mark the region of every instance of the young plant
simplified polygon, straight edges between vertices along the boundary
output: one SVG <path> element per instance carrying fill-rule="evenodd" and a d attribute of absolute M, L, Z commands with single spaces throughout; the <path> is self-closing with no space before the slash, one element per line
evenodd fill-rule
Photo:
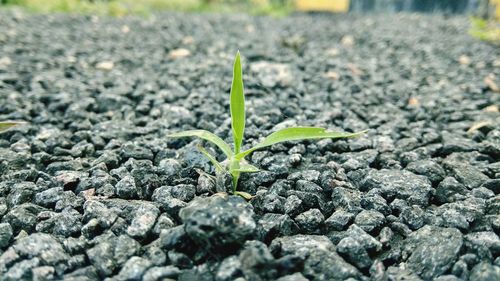
<path fill-rule="evenodd" d="M 297 127 L 281 129 L 269 135 L 256 145 L 248 150 L 241 151 L 245 127 L 245 105 L 244 90 L 242 76 L 242 69 L 240 59 L 240 53 L 238 52 L 234 60 L 233 79 L 230 94 L 230 106 L 232 130 L 234 145 L 234 150 L 218 136 L 206 130 L 190 130 L 171 134 L 167 137 L 197 137 L 212 142 L 226 155 L 227 159 L 220 164 L 209 152 L 199 145 L 198 148 L 211 162 L 215 167 L 217 173 L 229 173 L 232 177 L 232 193 L 247 198 L 252 197 L 246 193 L 237 191 L 238 180 L 241 173 L 254 172 L 259 172 L 258 168 L 248 163 L 244 158 L 256 150 L 261 149 L 282 142 L 310 139 L 335 138 L 347 138 L 359 136 L 365 132 L 350 133 L 342 132 L 331 132 L 319 127 Z"/>
<path fill-rule="evenodd" d="M 9 128 L 25 123 L 23 122 L 11 121 L 7 121 L 5 122 L 0 122 L 0 133 L 1 133 L 9 129 Z"/>

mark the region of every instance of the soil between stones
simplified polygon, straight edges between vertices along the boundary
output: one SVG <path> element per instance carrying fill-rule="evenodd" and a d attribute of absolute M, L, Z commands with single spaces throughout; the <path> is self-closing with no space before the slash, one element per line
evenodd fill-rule
<path fill-rule="evenodd" d="M 163 14 L 151 19 L 108 19 L 80 16 L 56 15 L 39 16 L 1 12 L 0 17 L 0 120 L 24 120 L 30 123 L 0 135 L 0 280 L 288 280 L 500 280 L 500 198 L 500 138 L 498 106 L 500 98 L 494 87 L 500 83 L 500 50 L 467 36 L 467 19 L 417 15 L 390 15 L 353 17 L 314 15 L 275 19 L 248 16 Z M 213 195 L 217 188 L 206 174 L 214 171 L 195 148 L 197 141 L 165 138 L 169 132 L 195 128 L 211 130 L 229 141 L 231 137 L 228 103 L 232 59 L 237 48 L 242 52 L 247 104 L 247 145 L 276 129 L 296 125 L 312 125 L 347 131 L 369 130 L 368 135 L 352 140 L 285 143 L 252 154 L 248 160 L 265 171 L 240 178 L 240 189 L 257 195 L 249 203 L 238 197 Z"/>

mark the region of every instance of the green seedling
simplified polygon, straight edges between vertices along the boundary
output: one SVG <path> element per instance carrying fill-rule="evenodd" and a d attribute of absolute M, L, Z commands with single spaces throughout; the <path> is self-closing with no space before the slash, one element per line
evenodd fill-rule
<path fill-rule="evenodd" d="M 224 153 L 227 158 L 224 162 L 220 162 L 200 145 L 198 148 L 210 161 L 215 167 L 217 173 L 229 173 L 232 177 L 232 193 L 248 199 L 252 197 L 247 193 L 237 191 L 238 180 L 241 173 L 258 172 L 258 168 L 248 163 L 244 158 L 254 151 L 260 149 L 282 142 L 312 139 L 335 138 L 347 138 L 356 137 L 364 133 L 365 131 L 354 133 L 328 131 L 324 128 L 316 127 L 297 127 L 281 129 L 265 137 L 261 142 L 249 149 L 241 151 L 245 127 L 245 104 L 244 89 L 242 77 L 242 70 L 240 58 L 240 53 L 238 52 L 234 60 L 233 77 L 230 95 L 230 106 L 232 130 L 234 145 L 234 151 L 226 142 L 216 135 L 206 130 L 190 130 L 171 134 L 167 137 L 197 137 L 213 143 Z"/>
<path fill-rule="evenodd" d="M 1 133 L 9 129 L 9 128 L 23 124 L 25 123 L 23 122 L 11 121 L 8 121 L 4 122 L 0 122 L 0 133 Z"/>

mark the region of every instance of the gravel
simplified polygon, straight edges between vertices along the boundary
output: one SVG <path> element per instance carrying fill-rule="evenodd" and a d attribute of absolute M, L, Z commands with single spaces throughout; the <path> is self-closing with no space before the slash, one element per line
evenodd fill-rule
<path fill-rule="evenodd" d="M 500 82 L 499 49 L 467 36 L 468 20 L 464 17 L 407 14 L 385 15 L 296 15 L 280 19 L 242 15 L 192 14 L 159 14 L 149 18 L 104 18 L 70 15 L 38 15 L 0 11 L 0 120 L 26 120 L 27 124 L 0 134 L 0 280 L 270 280 L 291 281 L 314 280 L 500 280 L 500 211 L 499 190 L 500 166 L 499 95 L 495 92 Z M 210 130 L 229 142 L 231 137 L 228 97 L 232 59 L 237 49 L 242 52 L 247 105 L 246 144 L 254 144 L 273 130 L 298 125 L 323 126 L 333 130 L 369 132 L 358 139 L 308 141 L 279 144 L 250 155 L 247 160 L 264 171 L 240 177 L 239 189 L 256 196 L 249 201 L 222 193 L 232 185 L 227 174 L 213 179 L 214 169 L 195 147 L 198 141 L 166 138 L 169 132 L 196 128 Z M 207 143 L 206 148 L 220 160 L 217 149 Z"/>

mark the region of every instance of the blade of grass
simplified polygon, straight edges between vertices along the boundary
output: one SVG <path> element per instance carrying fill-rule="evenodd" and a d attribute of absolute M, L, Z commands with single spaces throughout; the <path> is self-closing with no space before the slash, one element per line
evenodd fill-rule
<path fill-rule="evenodd" d="M 277 143 L 288 141 L 302 140 L 311 139 L 334 138 L 346 138 L 355 137 L 360 135 L 366 132 L 366 131 L 359 132 L 355 133 L 337 132 L 328 132 L 325 128 L 313 127 L 295 127 L 293 128 L 286 128 L 275 132 L 266 137 L 263 141 L 252 148 L 240 153 L 236 154 L 235 157 L 237 159 L 241 159 L 255 150 L 270 146 Z"/>
<path fill-rule="evenodd" d="M 241 173 L 246 172 L 259 172 L 260 170 L 256 167 L 250 164 L 246 163 L 241 163 L 239 169 L 236 169 L 234 170 Z"/>
<path fill-rule="evenodd" d="M 200 151 L 203 155 L 204 154 L 215 167 L 217 172 L 219 172 L 223 171 L 222 165 L 204 148 L 200 145 L 197 146 L 197 147 Z"/>
<path fill-rule="evenodd" d="M 205 130 L 190 130 L 186 131 L 170 134 L 166 137 L 198 137 L 200 138 L 211 142 L 220 148 L 228 158 L 231 158 L 233 155 L 232 151 L 229 145 L 221 139 L 221 138 L 210 132 Z"/>
<path fill-rule="evenodd" d="M 245 126 L 245 110 L 244 89 L 242 77 L 242 70 L 241 65 L 240 54 L 238 50 L 234 62 L 233 75 L 233 79 L 230 94 L 230 107 L 232 123 L 232 128 L 234 143 L 234 150 L 235 154 L 239 154 L 243 138 Z"/>
<path fill-rule="evenodd" d="M 0 122 L 0 132 L 6 131 L 8 129 L 12 127 L 20 125 L 26 123 L 24 122 L 8 121 L 4 122 Z"/>

